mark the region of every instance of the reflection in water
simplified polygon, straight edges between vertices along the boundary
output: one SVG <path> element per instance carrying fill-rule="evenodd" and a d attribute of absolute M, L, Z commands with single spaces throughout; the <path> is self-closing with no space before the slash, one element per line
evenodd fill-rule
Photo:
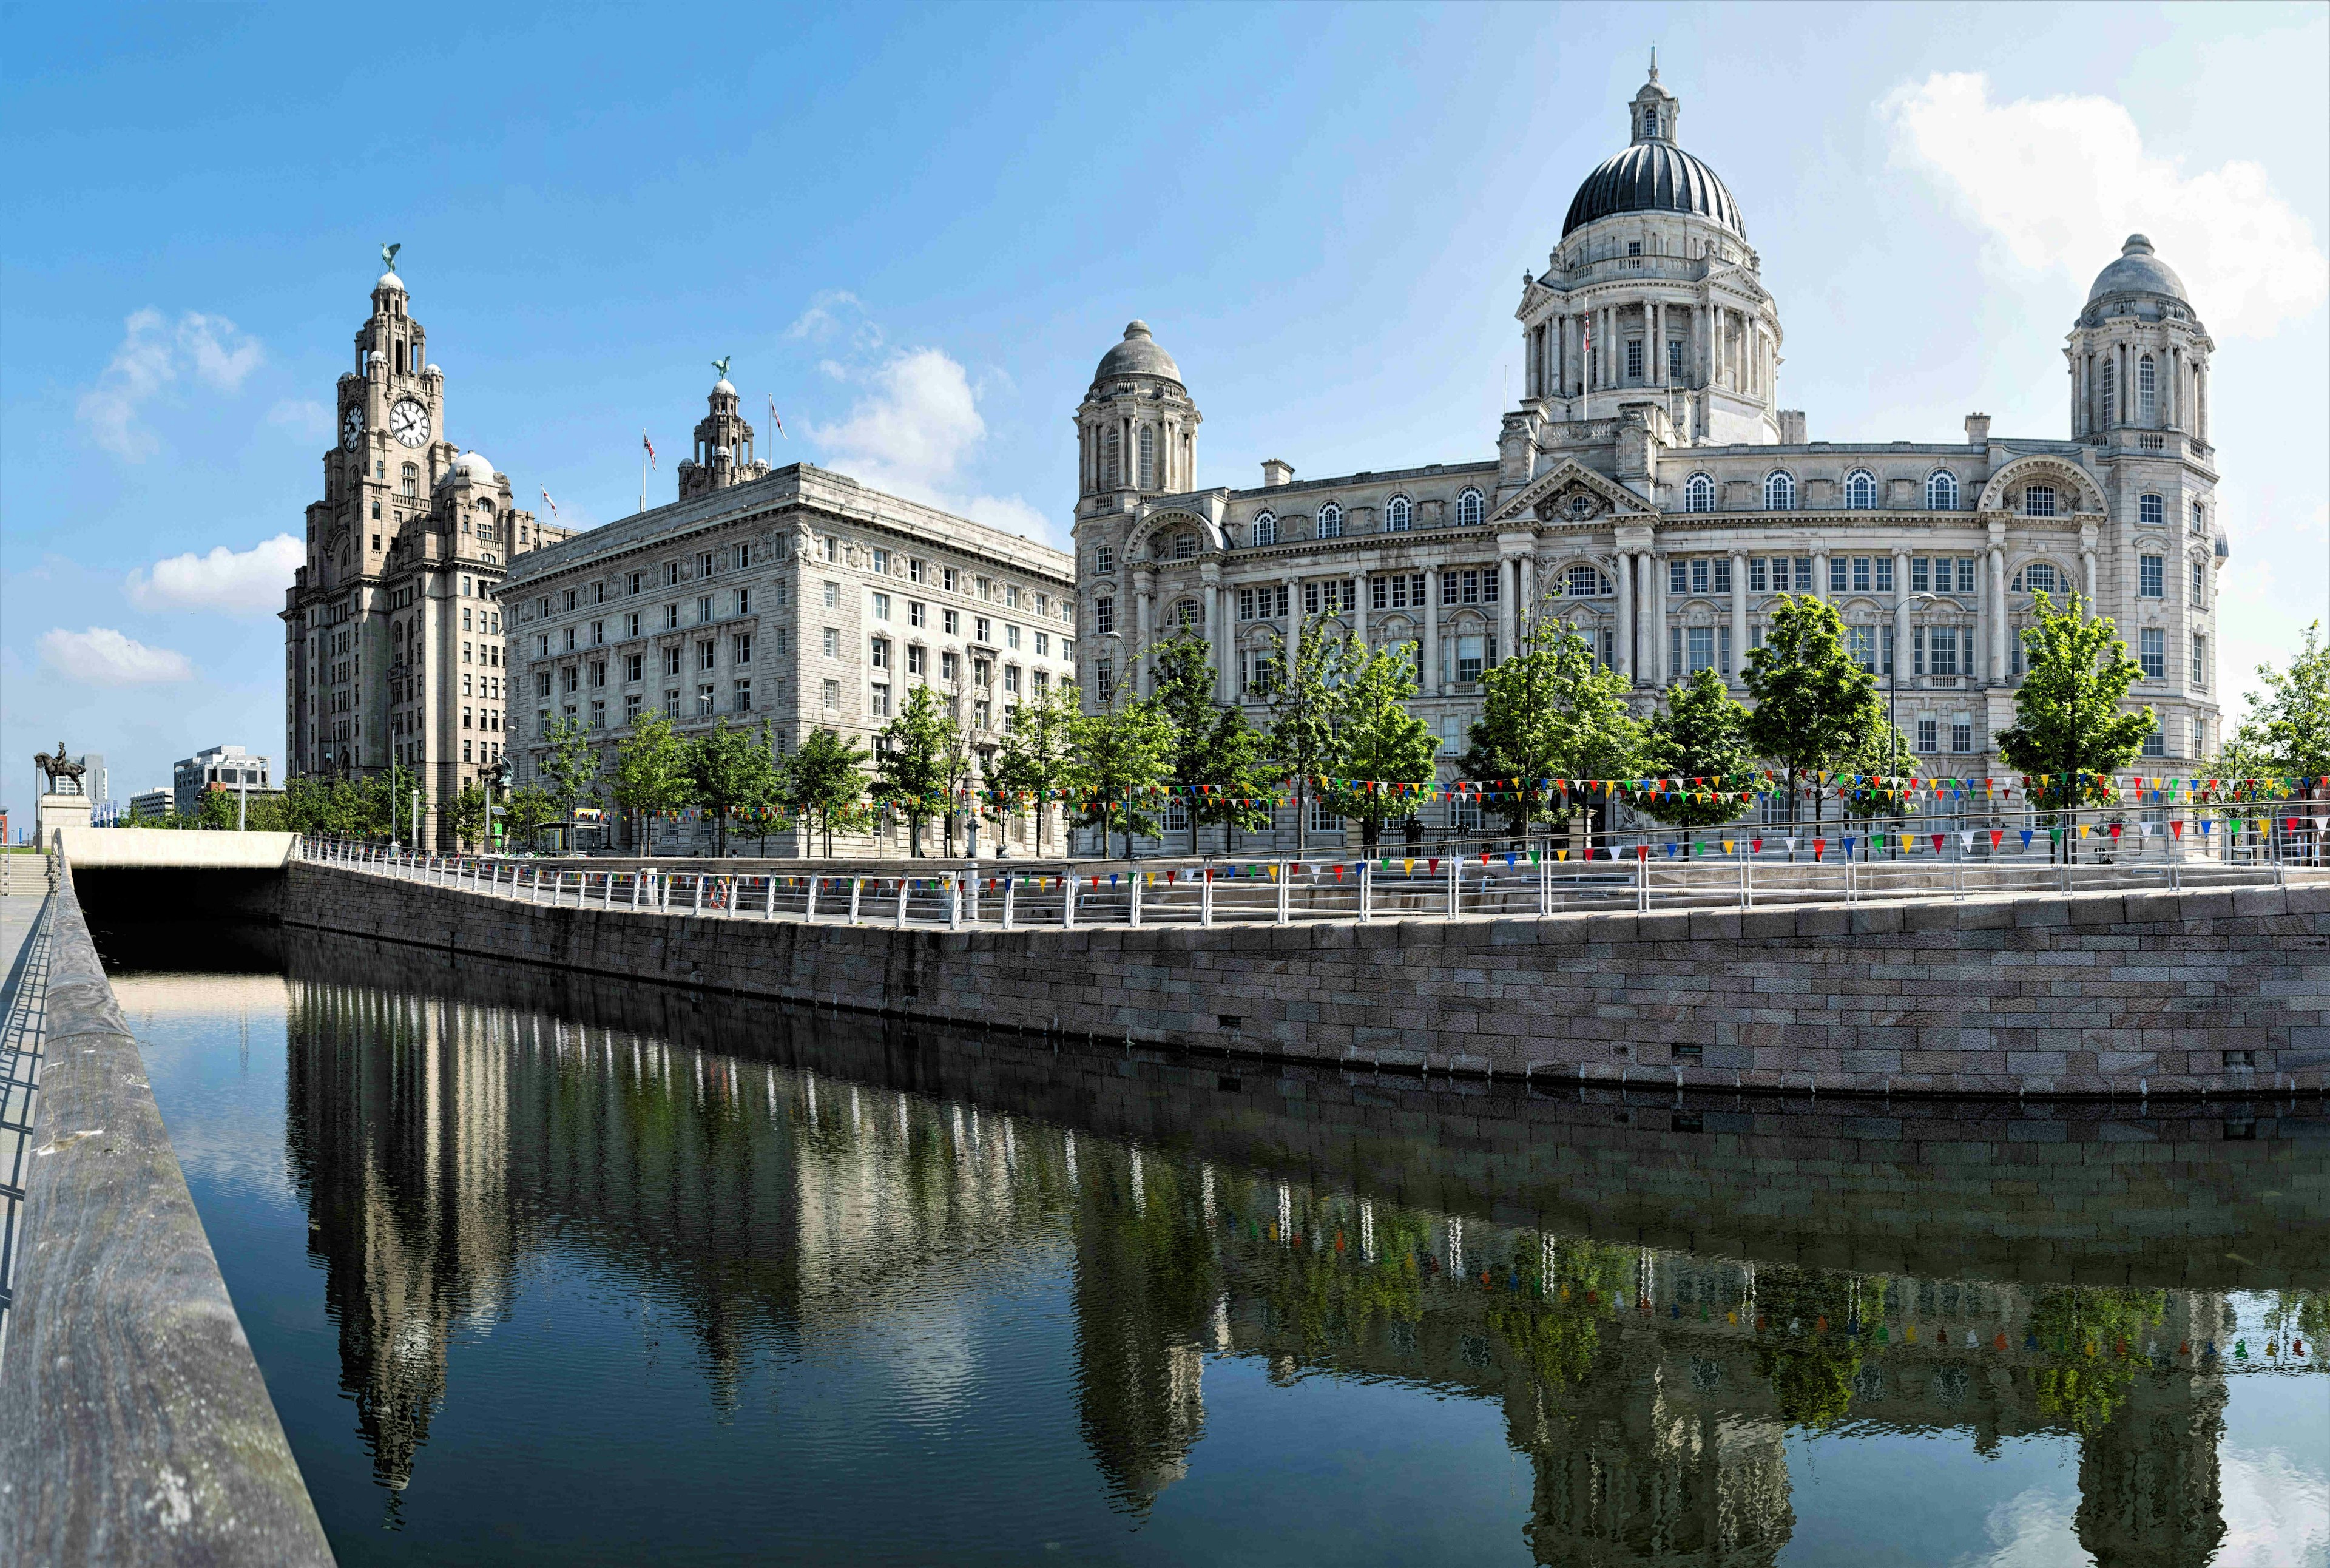
<path fill-rule="evenodd" d="M 1788 1434 L 1967 1434 L 1979 1453 L 2036 1433 L 2078 1444 L 2078 1541 L 2102 1563 L 2203 1563 L 2222 1538 L 2218 1458 L 2230 1379 L 2319 1365 L 2325 1293 L 2242 1294 L 2291 1279 L 2321 1281 L 2321 1158 L 2290 1137 L 2291 1107 L 2251 1108 L 2270 1136 L 2227 1140 L 2218 1109 L 2188 1126 L 2149 1120 L 2089 1144 L 2081 1169 L 2124 1144 L 2186 1143 L 2197 1174 L 2119 1214 L 2140 1248 L 2027 1248 L 2022 1264 L 1962 1275 L 1948 1265 L 2002 1221 L 1977 1202 L 1898 1227 L 1899 1192 L 1805 1191 L 1808 1149 L 1838 1146 L 1828 1121 L 1716 1139 L 1696 1131 L 1726 1111 L 1429 1095 L 1415 1085 L 1294 1073 L 1249 1077 L 1177 1060 L 1060 1058 L 1040 1044 L 908 1035 L 881 1026 L 551 982 L 521 971 L 386 977 L 380 958 L 310 940 L 291 951 L 288 1140 L 339 1336 L 340 1368 L 379 1480 L 402 1489 L 427 1462 L 431 1417 L 465 1393 L 448 1381 L 449 1348 L 463 1331 L 490 1333 L 534 1254 L 593 1253 L 679 1308 L 715 1409 L 729 1409 L 754 1347 L 840 1347 L 894 1318 L 923 1334 L 901 1375 L 938 1422 L 976 1373 L 950 1296 L 1010 1282 L 1043 1248 L 1071 1256 L 1075 1423 L 1113 1506 L 1138 1520 L 1183 1479 L 1206 1437 L 1208 1358 L 1247 1357 L 1282 1384 L 1313 1375 L 1379 1380 L 1494 1403 L 1535 1475 L 1522 1539 L 1541 1563 L 1773 1563 L 1795 1531 Z M 1662 1160 L 1640 1141 L 1653 1115 L 1708 1189 L 1662 1233 L 1632 1214 L 1605 1224 L 1553 1194 L 1593 1185 L 1605 1148 L 1632 1149 L 1647 1183 Z M 2282 1221 L 2239 1235 L 2202 1164 L 2227 1150 L 2300 1196 L 2316 1230 Z M 1940 1111 L 1903 1113 L 1897 1170 L 1917 1170 Z M 2180 1225 L 2254 1269 L 2246 1278 L 2176 1244 Z"/>

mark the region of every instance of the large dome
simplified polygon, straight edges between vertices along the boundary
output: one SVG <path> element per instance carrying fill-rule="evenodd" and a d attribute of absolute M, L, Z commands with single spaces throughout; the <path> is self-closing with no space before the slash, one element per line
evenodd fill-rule
<path fill-rule="evenodd" d="M 1632 212 L 1672 212 L 1702 216 L 1745 239 L 1744 226 L 1734 199 L 1720 178 L 1700 160 L 1666 140 L 1643 140 L 1623 150 L 1595 169 L 1580 185 L 1568 211 L 1562 232 L 1564 239 L 1580 227 L 1607 216 Z"/>
<path fill-rule="evenodd" d="M 1122 341 L 1110 349 L 1099 363 L 1094 380 L 1097 382 L 1125 375 L 1146 375 L 1162 376 L 1179 384 L 1181 379 L 1176 362 L 1154 340 L 1146 323 L 1137 319 L 1126 326 Z"/>
<path fill-rule="evenodd" d="M 2190 300 L 2180 277 L 2158 259 L 2148 238 L 2141 233 L 2129 235 L 2124 245 L 2123 253 L 2098 274 L 2087 299 L 2091 303 L 2113 294 L 2145 293 L 2167 296 L 2190 305 Z"/>

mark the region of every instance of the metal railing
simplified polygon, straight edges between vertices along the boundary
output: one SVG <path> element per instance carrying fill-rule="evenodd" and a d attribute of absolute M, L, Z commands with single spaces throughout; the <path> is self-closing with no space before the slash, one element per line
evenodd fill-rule
<path fill-rule="evenodd" d="M 829 862 L 663 861 L 615 864 L 429 854 L 374 844 L 302 840 L 300 859 L 540 907 L 636 910 L 696 917 L 953 928 L 1285 925 L 1304 921 L 1539 917 L 1565 913 L 1770 908 L 1776 906 L 2280 885 L 2291 877 L 2330 881 L 2330 871 L 2277 859 L 2244 863 L 2174 855 L 2107 864 L 2050 861 L 2041 852 L 1954 859 L 1795 858 L 1750 852 L 1745 840 L 1726 856 L 1658 858 L 1647 843 L 1624 858 L 1580 861 L 1530 847 L 1444 856 L 1409 855 L 1036 863 L 981 862 L 838 870 Z"/>

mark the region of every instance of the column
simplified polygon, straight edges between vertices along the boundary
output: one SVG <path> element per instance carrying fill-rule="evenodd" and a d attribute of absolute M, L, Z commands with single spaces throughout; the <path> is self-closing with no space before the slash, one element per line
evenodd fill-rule
<path fill-rule="evenodd" d="M 1289 600 L 1283 642 L 1284 669 L 1282 672 L 1282 679 L 1292 679 L 1301 641 L 1302 614 L 1302 584 L 1298 577 L 1291 575 L 1284 580 Z"/>
<path fill-rule="evenodd" d="M 1555 395 L 1566 398 L 1571 394 L 1568 366 L 1571 349 L 1570 336 L 1571 316 L 1567 311 L 1555 319 Z"/>
<path fill-rule="evenodd" d="M 1650 637 L 1652 644 L 1650 662 L 1657 686 L 1665 687 L 1672 678 L 1667 604 L 1666 601 L 1668 565 L 1662 555 L 1653 553 L 1645 556 L 1645 568 L 1651 578 L 1651 594 Z"/>
<path fill-rule="evenodd" d="M 2195 398 L 2196 436 L 2204 444 L 2210 441 L 2209 427 L 2208 373 L 2207 363 L 2203 362 L 2196 367 L 2196 394 Z"/>
<path fill-rule="evenodd" d="M 2094 613 L 2096 603 L 2096 588 L 2097 574 L 2095 551 L 2090 547 L 2082 549 L 2081 557 L 2084 595 L 2088 613 Z"/>
<path fill-rule="evenodd" d="M 1725 672 L 1728 679 L 1736 683 L 1744 676 L 1748 650 L 1747 595 L 1747 558 L 1743 554 L 1734 553 L 1731 557 L 1732 579 L 1732 668 Z"/>
<path fill-rule="evenodd" d="M 1634 654 L 1634 555 L 1622 548 L 1616 556 L 1616 594 L 1615 669 L 1632 685 L 1635 666 Z"/>
<path fill-rule="evenodd" d="M 2183 394 L 2181 347 L 2171 344 L 2166 352 L 2165 419 L 2164 423 L 2166 429 L 2178 430 L 2183 428 L 2181 407 Z"/>
<path fill-rule="evenodd" d="M 1813 593 L 1814 597 L 1824 603 L 1829 602 L 1829 551 L 1826 545 L 1814 547 Z M 1799 493 L 1799 504 L 1803 500 Z"/>
<path fill-rule="evenodd" d="M 1435 566 L 1425 572 L 1425 602 L 1422 611 L 1424 670 L 1422 689 L 1425 695 L 1439 695 L 1443 689 L 1440 641 L 1439 569 Z"/>
<path fill-rule="evenodd" d="M 1145 698 L 1151 694 L 1151 679 L 1149 665 L 1149 655 L 1153 634 L 1152 617 L 1155 590 L 1153 575 L 1145 570 L 1136 573 L 1135 612 L 1135 641 L 1127 650 L 1129 660 L 1138 675 L 1136 692 Z"/>
<path fill-rule="evenodd" d="M 1894 632 L 1896 636 L 1893 671 L 1889 683 L 1896 682 L 1908 668 L 1910 652 L 1909 616 L 1909 556 L 1904 549 L 1897 548 L 1893 553 L 1895 592 Z"/>
<path fill-rule="evenodd" d="M 1369 578 L 1363 569 L 1351 579 L 1354 594 L 1352 627 L 1355 635 L 1361 648 L 1368 647 L 1367 619 L 1369 612 Z"/>
<path fill-rule="evenodd" d="M 1517 563 L 1518 592 L 1516 615 L 1517 628 L 1524 628 L 1538 608 L 1534 575 L 1534 558 L 1530 556 L 1522 556 Z"/>
<path fill-rule="evenodd" d="M 1647 300 L 1645 306 L 1646 328 L 1646 352 L 1650 353 L 1649 379 L 1652 385 L 1663 385 L 1665 382 L 1663 308 L 1658 300 Z"/>
<path fill-rule="evenodd" d="M 1601 356 L 1601 375 L 1596 379 L 1605 390 L 1616 386 L 1616 369 L 1615 339 L 1616 312 L 1615 307 L 1606 306 L 1600 309 L 1601 326 L 1597 337 L 1603 347 Z"/>
<path fill-rule="evenodd" d="M 1500 556 L 1498 573 L 1501 579 L 1497 621 L 1499 643 L 1495 663 L 1513 656 L 1516 606 L 1512 585 L 1515 575 L 1512 556 Z"/>
<path fill-rule="evenodd" d="M 1208 562 L 1201 567 L 1208 638 L 1215 672 L 1215 700 L 1227 704 L 1235 694 L 1230 668 L 1234 651 L 1230 637 L 1232 593 L 1221 581 L 1218 562 Z"/>
<path fill-rule="evenodd" d="M 1989 623 L 1988 684 L 1996 685 L 2004 681 L 2006 672 L 2005 571 L 2003 548 L 1994 545 L 1989 551 L 1989 584 L 1988 604 L 1984 613 Z"/>

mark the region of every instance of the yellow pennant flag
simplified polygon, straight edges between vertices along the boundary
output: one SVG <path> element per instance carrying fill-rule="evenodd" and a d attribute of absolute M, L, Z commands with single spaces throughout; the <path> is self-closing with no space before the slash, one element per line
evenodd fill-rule
<path fill-rule="evenodd" d="M 1722 841 L 1724 852 L 1728 854 L 1734 852 L 1735 841 L 1726 840 Z"/>

